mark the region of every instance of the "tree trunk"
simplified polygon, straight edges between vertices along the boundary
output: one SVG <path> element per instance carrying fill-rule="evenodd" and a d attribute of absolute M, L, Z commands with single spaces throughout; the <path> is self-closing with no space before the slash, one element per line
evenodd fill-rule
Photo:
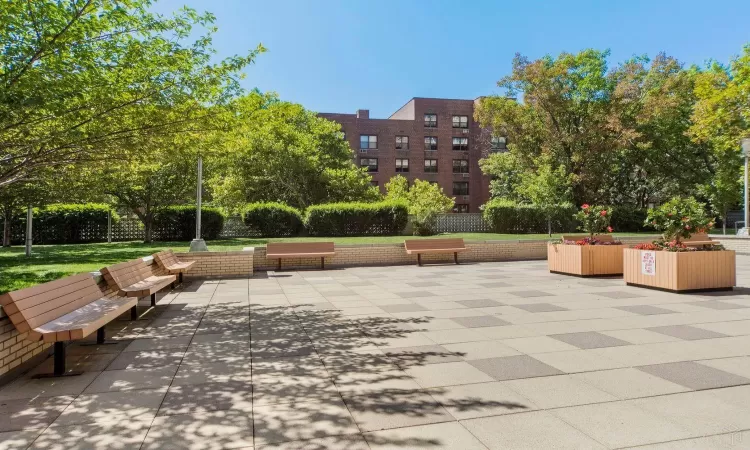
<path fill-rule="evenodd" d="M 726 235 L 726 226 L 728 214 L 726 210 L 722 216 L 722 226 L 723 234 Z M 747 226 L 747 224 L 744 225 Z M 710 233 L 710 230 L 709 231 Z"/>
<path fill-rule="evenodd" d="M 548 216 L 547 224 L 548 226 L 548 234 L 550 238 L 552 235 L 552 231 L 551 216 Z"/>
<path fill-rule="evenodd" d="M 153 239 L 152 240 L 153 230 L 153 216 L 151 213 L 147 213 L 143 218 L 145 229 L 145 234 L 144 243 L 152 243 Z"/>
<path fill-rule="evenodd" d="M 6 208 L 4 215 L 4 225 L 3 232 L 2 247 L 11 247 L 11 219 L 10 215 L 9 208 Z"/>

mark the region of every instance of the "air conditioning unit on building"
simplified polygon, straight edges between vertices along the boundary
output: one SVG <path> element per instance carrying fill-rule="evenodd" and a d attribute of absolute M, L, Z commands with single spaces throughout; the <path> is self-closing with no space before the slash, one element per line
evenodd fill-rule
<path fill-rule="evenodd" d="M 363 149 L 363 148 L 359 150 L 361 154 L 362 153 L 367 153 L 367 149 Z"/>
<path fill-rule="evenodd" d="M 469 196 L 467 195 L 465 195 L 461 198 L 463 198 L 463 200 L 469 200 Z"/>
<path fill-rule="evenodd" d="M 462 128 L 462 133 L 465 134 L 469 134 L 470 130 L 467 128 L 463 129 Z"/>
<path fill-rule="evenodd" d="M 470 175 L 468 173 L 464 173 L 463 176 L 465 178 L 469 178 Z"/>

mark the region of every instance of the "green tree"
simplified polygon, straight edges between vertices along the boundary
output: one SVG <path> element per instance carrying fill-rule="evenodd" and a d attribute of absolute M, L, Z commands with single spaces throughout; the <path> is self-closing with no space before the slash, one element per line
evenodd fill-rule
<path fill-rule="evenodd" d="M 211 39 L 214 17 L 185 7 L 169 18 L 149 12 L 150 0 L 73 0 L 62 2 L 46 1 L 4 1 L 0 10 L 0 142 L 4 143 L 0 161 L 0 186 L 35 178 L 35 174 L 48 168 L 116 159 L 127 160 L 130 141 L 145 135 L 181 133 L 208 112 L 204 105 L 226 102 L 240 92 L 240 71 L 265 49 L 260 46 L 243 56 L 234 56 L 215 63 L 210 62 L 214 52 Z M 178 106 L 181 114 L 158 115 L 157 110 Z M 204 35 L 194 38 L 196 26 L 207 30 Z"/>
<path fill-rule="evenodd" d="M 447 213 L 454 205 L 454 200 L 446 196 L 438 184 L 416 179 L 410 187 L 407 179 L 400 175 L 396 175 L 386 185 L 386 200 L 403 201 L 407 203 L 409 214 L 413 217 L 414 231 L 415 235 L 429 235 L 435 233 L 435 223 L 438 214 Z"/>
<path fill-rule="evenodd" d="M 249 202 L 280 202 L 302 209 L 314 204 L 345 201 L 376 200 L 381 197 L 367 173 L 353 164 L 351 147 L 340 135 L 340 125 L 322 118 L 298 104 L 280 101 L 276 95 L 253 92 L 238 100 L 233 106 L 235 112 L 228 123 L 226 132 L 217 133 L 211 145 L 216 150 L 212 161 L 215 171 L 209 182 L 215 201 L 230 210 L 237 210 Z"/>
<path fill-rule="evenodd" d="M 743 54 L 732 61 L 728 67 L 714 62 L 710 64 L 706 70 L 696 76 L 695 93 L 698 99 L 693 109 L 692 122 L 689 133 L 693 140 L 710 146 L 709 162 L 711 167 L 711 178 L 701 188 L 716 212 L 721 215 L 722 220 L 725 224 L 729 209 L 741 203 L 742 181 L 742 158 L 739 150 L 741 138 L 750 137 L 750 73 L 750 45 L 744 47 Z"/>
<path fill-rule="evenodd" d="M 516 190 L 520 196 L 525 198 L 542 209 L 547 218 L 548 230 L 548 234 L 552 236 L 552 215 L 561 204 L 569 203 L 571 199 L 571 184 L 573 176 L 567 173 L 564 166 L 553 167 L 551 163 L 547 161 L 542 160 L 537 162 L 537 170 L 534 172 L 526 172 L 522 174 L 520 182 Z"/>

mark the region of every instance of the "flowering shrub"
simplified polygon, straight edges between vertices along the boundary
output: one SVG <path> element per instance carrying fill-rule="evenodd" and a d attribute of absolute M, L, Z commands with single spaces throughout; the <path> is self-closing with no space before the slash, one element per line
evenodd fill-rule
<path fill-rule="evenodd" d="M 563 240 L 562 243 L 568 245 L 577 245 L 581 246 L 592 245 L 619 245 L 623 244 L 619 241 L 614 240 L 612 241 L 604 241 L 591 237 L 587 237 L 577 240 Z"/>
<path fill-rule="evenodd" d="M 693 234 L 697 232 L 706 232 L 712 228 L 714 224 L 714 219 L 707 216 L 705 206 L 692 197 L 684 198 L 676 197 L 665 203 L 656 209 L 649 209 L 645 223 L 662 232 L 662 237 L 664 242 L 671 242 L 680 243 L 681 239 L 688 238 Z"/>
<path fill-rule="evenodd" d="M 580 229 L 588 233 L 592 239 L 594 234 L 610 233 L 614 231 L 610 225 L 610 220 L 611 216 L 609 212 L 605 207 L 599 206 L 591 206 L 587 204 L 583 204 L 580 211 L 576 213 L 575 217 L 581 224 Z"/>
<path fill-rule="evenodd" d="M 710 245 L 706 245 L 698 247 L 692 247 L 688 246 L 684 243 L 675 241 L 670 241 L 658 240 L 651 243 L 643 243 L 633 246 L 634 249 L 641 250 L 659 251 L 680 252 L 703 251 L 714 251 L 725 250 L 724 246 L 720 244 Z"/>

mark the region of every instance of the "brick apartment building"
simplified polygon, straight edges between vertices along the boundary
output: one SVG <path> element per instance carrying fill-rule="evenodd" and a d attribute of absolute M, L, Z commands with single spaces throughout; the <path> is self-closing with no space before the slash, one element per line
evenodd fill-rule
<path fill-rule="evenodd" d="M 390 178 L 398 174 L 405 176 L 411 182 L 416 179 L 439 183 L 446 195 L 455 197 L 454 213 L 479 212 L 479 207 L 489 199 L 489 178 L 482 174 L 478 162 L 491 151 L 505 151 L 505 142 L 503 138 L 492 137 L 488 131 L 482 129 L 474 119 L 475 100 L 438 99 L 434 98 L 413 98 L 387 119 L 374 119 L 369 117 L 369 110 L 358 110 L 356 114 L 320 113 L 321 117 L 340 123 L 345 136 L 355 153 L 354 157 L 357 164 L 368 169 L 374 181 L 382 190 Z"/>

